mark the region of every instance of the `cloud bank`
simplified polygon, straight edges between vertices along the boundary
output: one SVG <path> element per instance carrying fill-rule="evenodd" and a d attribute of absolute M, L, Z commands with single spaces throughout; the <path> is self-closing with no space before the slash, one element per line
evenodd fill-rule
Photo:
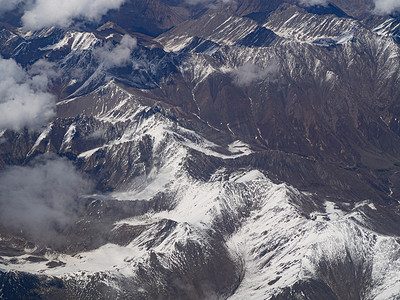
<path fill-rule="evenodd" d="M 45 155 L 40 157 L 30 166 L 25 167 L 15 166 L 11 167 L 0 173 L 0 224 L 16 233 L 22 233 L 33 239 L 37 242 L 52 245 L 56 243 L 60 243 L 60 231 L 67 226 L 73 224 L 77 217 L 74 209 L 76 209 L 76 199 L 81 195 L 90 192 L 92 185 L 82 174 L 78 172 L 70 162 L 53 155 Z"/>
<path fill-rule="evenodd" d="M 49 83 L 51 80 L 51 76 L 56 76 L 56 72 L 52 69 L 52 65 L 44 61 L 39 61 L 26 71 L 12 59 L 4 59 L 0 57 L 0 130 L 8 128 L 17 131 L 25 127 L 33 128 L 37 128 L 47 123 L 49 119 L 55 116 L 55 97 L 51 94 L 47 92 Z"/>
<path fill-rule="evenodd" d="M 58 1 L 50 0 L 36 0 L 32 8 L 26 10 L 22 18 L 23 23 L 25 28 L 35 30 L 52 26 L 65 27 L 70 26 L 74 19 L 81 18 L 92 21 L 97 19 L 112 9 L 117 9 L 126 0 L 56 0 Z"/>
<path fill-rule="evenodd" d="M 244 87 L 248 86 L 254 82 L 259 81 L 267 80 L 271 80 L 275 78 L 278 72 L 278 66 L 276 62 L 271 61 L 266 68 L 262 68 L 249 62 L 246 63 L 238 68 L 231 73 L 234 79 L 235 84 L 240 87 Z"/>
<path fill-rule="evenodd" d="M 128 65 L 131 61 L 131 54 L 133 50 L 137 47 L 137 40 L 128 35 L 124 35 L 120 42 L 120 43 L 115 46 L 110 42 L 106 43 L 103 47 L 95 49 L 95 55 L 100 63 L 106 68 L 118 67 L 122 67 Z"/>
<path fill-rule="evenodd" d="M 112 9 L 118 9 L 126 0 L 0 0 L 0 14 L 15 8 L 19 5 L 22 5 L 24 12 L 22 18 L 23 25 L 28 30 L 36 30 L 51 26 L 66 27 L 72 24 L 75 19 L 83 19 L 91 21 L 96 20 Z"/>
<path fill-rule="evenodd" d="M 398 0 L 374 0 L 375 6 L 374 12 L 380 14 L 390 14 L 396 12 L 400 12 L 400 1 Z"/>

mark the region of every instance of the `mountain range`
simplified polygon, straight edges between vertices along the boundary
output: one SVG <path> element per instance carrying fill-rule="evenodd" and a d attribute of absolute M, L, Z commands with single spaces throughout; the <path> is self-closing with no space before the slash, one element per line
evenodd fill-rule
<path fill-rule="evenodd" d="M 388 299 L 400 299 L 400 23 L 399 6 L 389 1 L 355 0 L 311 1 L 279 0 L 208 1 L 194 0 L 129 0 L 109 2 L 91 9 L 100 13 L 94 17 L 84 8 L 76 16 L 67 8 L 54 19 L 36 13 L 40 2 L 16 1 L 0 18 L 0 299 Z"/>

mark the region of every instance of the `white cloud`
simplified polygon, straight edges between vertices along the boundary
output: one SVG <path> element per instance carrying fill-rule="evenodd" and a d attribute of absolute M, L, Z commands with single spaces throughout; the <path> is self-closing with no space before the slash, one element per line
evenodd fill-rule
<path fill-rule="evenodd" d="M 127 65 L 131 62 L 131 54 L 133 50 L 137 47 L 137 40 L 128 35 L 124 35 L 120 42 L 120 43 L 115 46 L 109 42 L 102 47 L 95 50 L 95 54 L 100 64 L 101 64 L 106 68 L 117 67 L 121 67 Z"/>
<path fill-rule="evenodd" d="M 72 24 L 74 19 L 81 18 L 92 21 L 97 19 L 112 9 L 118 9 L 126 0 L 0 0 L 0 12 L 4 12 L 15 8 L 19 4 L 25 5 L 24 6 L 25 11 L 23 15 L 22 20 L 24 27 L 29 30 L 36 30 L 51 26 L 66 27 Z"/>
<path fill-rule="evenodd" d="M 33 65 L 30 70 L 26 71 L 13 60 L 0 58 L 0 130 L 8 128 L 15 130 L 19 130 L 24 127 L 35 128 L 39 127 L 47 123 L 47 121 L 55 115 L 55 97 L 47 91 L 50 79 L 50 76 L 55 76 L 55 71 L 51 69 L 51 64 L 43 61 L 40 61 Z"/>
<path fill-rule="evenodd" d="M 380 14 L 388 14 L 393 13 L 397 11 L 398 13 L 400 10 L 400 1 L 398 0 L 374 0 L 375 6 L 374 12 Z"/>
<path fill-rule="evenodd" d="M 328 2 L 327 0 L 300 0 L 300 4 L 302 4 L 308 6 L 321 5 L 325 6 L 329 3 Z"/>
<path fill-rule="evenodd" d="M 51 82 L 56 79 L 60 77 L 61 75 L 56 69 L 54 64 L 47 61 L 43 59 L 41 59 L 31 66 L 27 72 L 28 76 L 30 76 L 31 86 L 36 90 L 43 90 L 43 91 L 47 90 Z"/>
<path fill-rule="evenodd" d="M 271 80 L 275 78 L 278 72 L 278 64 L 274 61 L 272 61 L 264 68 L 248 62 L 238 68 L 232 72 L 235 84 L 241 87 L 245 87 L 256 81 Z"/>
<path fill-rule="evenodd" d="M 44 155 L 37 158 L 32 165 L 23 167 L 19 166 L 13 166 L 0 173 L 0 224 L 16 233 L 24 233 L 37 242 L 49 244 L 56 242 L 60 239 L 59 231 L 66 226 L 72 225 L 76 218 L 76 201 L 78 197 L 91 191 L 92 185 L 87 178 L 76 170 L 70 162 L 53 155 Z"/>

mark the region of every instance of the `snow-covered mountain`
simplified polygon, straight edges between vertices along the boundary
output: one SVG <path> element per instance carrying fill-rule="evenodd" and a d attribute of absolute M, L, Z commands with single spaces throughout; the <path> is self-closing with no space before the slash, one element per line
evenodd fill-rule
<path fill-rule="evenodd" d="M 35 30 L 26 29 L 21 5 L 2 17 L 0 36 L 0 192 L 0 299 L 303 299 L 398 299 L 400 294 L 400 232 L 399 228 L 400 170 L 400 71 L 399 16 L 376 12 L 373 1 L 335 1 L 320 5 L 313 1 L 156 1 L 128 1 L 99 18 Z"/>

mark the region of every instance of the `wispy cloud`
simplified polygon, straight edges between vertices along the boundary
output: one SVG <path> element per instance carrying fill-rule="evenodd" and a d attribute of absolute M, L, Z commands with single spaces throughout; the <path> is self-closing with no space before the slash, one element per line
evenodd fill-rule
<path fill-rule="evenodd" d="M 375 6 L 374 12 L 378 14 L 388 14 L 396 12 L 400 12 L 400 1 L 398 0 L 374 0 Z"/>
<path fill-rule="evenodd" d="M 203 4 L 208 5 L 213 5 L 221 3 L 226 4 L 232 3 L 236 1 L 237 0 L 186 0 L 186 4 L 187 3 L 191 5 Z"/>
<path fill-rule="evenodd" d="M 373 0 L 374 4 L 375 4 L 375 8 L 372 13 L 379 14 L 389 14 L 397 12 L 400 12 L 400 1 L 398 0 Z M 299 0 L 299 3 L 306 6 L 321 5 L 326 6 L 329 2 L 328 0 Z"/>
<path fill-rule="evenodd" d="M 22 4 L 28 1 L 24 0 L 0 0 L 0 13 L 3 13 L 7 11 L 15 9 L 19 4 Z"/>
<path fill-rule="evenodd" d="M 106 68 L 119 67 L 125 66 L 131 62 L 131 54 L 133 50 L 137 47 L 137 40 L 128 35 L 124 35 L 121 40 L 120 43 L 115 46 L 110 42 L 106 43 L 103 47 L 95 49 L 95 55 L 100 63 Z"/>
<path fill-rule="evenodd" d="M 15 130 L 19 130 L 25 127 L 36 128 L 46 124 L 55 114 L 55 97 L 47 91 L 51 76 L 57 76 L 51 64 L 44 61 L 40 61 L 33 65 L 29 70 L 25 70 L 12 59 L 6 59 L 0 58 L 0 130 L 8 128 Z"/>
<path fill-rule="evenodd" d="M 299 0 L 300 4 L 308 6 L 321 5 L 325 6 L 329 3 L 328 2 L 327 0 Z"/>
<path fill-rule="evenodd" d="M 268 65 L 264 67 L 261 67 L 252 63 L 248 62 L 239 67 L 232 72 L 232 75 L 234 79 L 234 82 L 237 86 L 244 87 L 248 86 L 254 82 L 266 80 L 273 80 L 278 73 L 278 64 L 274 61 L 270 61 Z"/>
<path fill-rule="evenodd" d="M 54 155 L 45 155 L 38 158 L 32 165 L 24 167 L 18 166 L 11 167 L 0 173 L 0 224 L 6 228 L 16 233 L 21 233 L 25 234 L 39 243 L 43 243 L 49 245 L 60 242 L 60 230 L 69 225 L 73 224 L 77 218 L 76 213 L 76 201 L 79 196 L 91 191 L 92 185 L 86 177 L 77 171 L 71 163 Z"/>

